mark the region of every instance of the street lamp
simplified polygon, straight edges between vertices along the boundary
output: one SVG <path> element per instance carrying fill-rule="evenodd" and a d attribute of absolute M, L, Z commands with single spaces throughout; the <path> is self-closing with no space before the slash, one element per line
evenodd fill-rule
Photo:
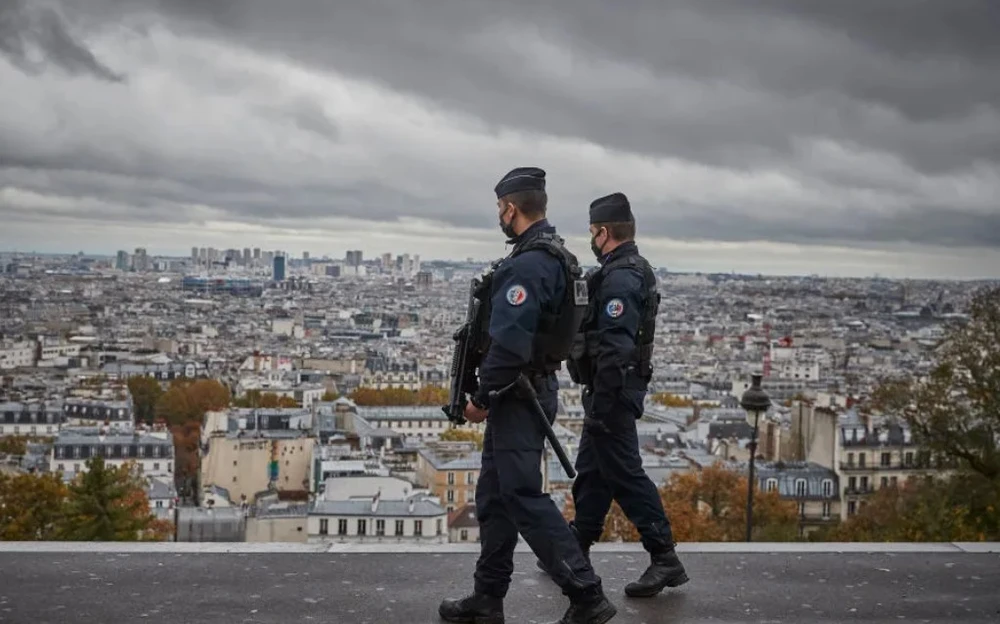
<path fill-rule="evenodd" d="M 741 406 L 747 413 L 748 423 L 752 417 L 753 428 L 749 445 L 750 455 L 747 508 L 746 515 L 746 542 L 752 542 L 752 530 L 753 496 L 755 480 L 755 460 L 757 449 L 757 440 L 760 415 L 765 414 L 771 404 L 769 397 L 761 386 L 762 374 L 753 374 L 751 387 L 741 396 Z"/>

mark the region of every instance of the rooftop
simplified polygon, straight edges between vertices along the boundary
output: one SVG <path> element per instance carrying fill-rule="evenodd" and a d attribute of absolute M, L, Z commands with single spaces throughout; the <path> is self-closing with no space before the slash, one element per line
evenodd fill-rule
<path fill-rule="evenodd" d="M 97 622 L 133 621 L 202 624 L 223 622 L 284 623 L 294 621 L 353 623 L 398 621 L 438 622 L 437 607 L 442 598 L 461 596 L 470 589 L 478 545 L 399 546 L 215 543 L 10 543 L 0 543 L 5 563 L 20 572 L 7 579 L 0 600 L 0 621 L 39 622 L 66 618 Z M 618 613 L 613 623 L 712 622 L 830 623 L 835 622 L 996 622 L 1000 614 L 1000 601 L 994 589 L 1000 582 L 1000 544 L 694 544 L 678 547 L 693 581 L 652 599 L 628 599 L 622 593 L 624 585 L 639 575 L 646 564 L 646 556 L 636 544 L 599 544 L 592 557 Z M 557 587 L 534 567 L 533 557 L 522 543 L 515 558 L 515 578 L 505 604 L 508 622 L 544 622 L 557 620 L 567 604 Z"/>

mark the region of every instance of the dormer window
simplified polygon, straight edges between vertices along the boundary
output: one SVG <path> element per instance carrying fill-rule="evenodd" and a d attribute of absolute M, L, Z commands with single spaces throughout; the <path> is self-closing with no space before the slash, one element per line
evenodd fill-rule
<path fill-rule="evenodd" d="M 776 478 L 768 478 L 765 482 L 765 491 L 768 492 L 776 491 L 778 488 L 778 482 Z"/>
<path fill-rule="evenodd" d="M 797 479 L 795 485 L 795 492 L 797 497 L 802 497 L 806 496 L 808 490 L 807 485 L 807 481 L 804 479 Z"/>

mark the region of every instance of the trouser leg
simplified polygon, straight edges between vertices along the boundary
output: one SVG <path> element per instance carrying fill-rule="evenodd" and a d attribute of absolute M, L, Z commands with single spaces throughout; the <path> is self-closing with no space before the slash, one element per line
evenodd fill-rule
<path fill-rule="evenodd" d="M 576 531 L 581 544 L 585 547 L 599 540 L 603 530 L 605 520 L 612 503 L 613 493 L 601 471 L 594 437 L 586 428 L 582 433 L 575 467 L 578 473 L 572 487 L 574 514 L 572 525 Z"/>
<path fill-rule="evenodd" d="M 501 493 L 499 476 L 494 451 L 492 426 L 488 425 L 485 432 L 481 469 L 476 491 L 476 503 L 477 517 L 480 527 L 481 551 L 474 576 L 476 592 L 503 598 L 508 591 L 513 571 L 513 555 L 517 542 L 517 527 L 509 514 Z"/>

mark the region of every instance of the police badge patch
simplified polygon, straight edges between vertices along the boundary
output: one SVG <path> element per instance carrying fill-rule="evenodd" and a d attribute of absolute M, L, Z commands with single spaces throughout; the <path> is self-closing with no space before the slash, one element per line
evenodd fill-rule
<path fill-rule="evenodd" d="M 526 290 L 520 285 L 513 286 L 507 291 L 506 298 L 509 304 L 513 306 L 520 306 L 526 301 L 527 295 Z"/>
<path fill-rule="evenodd" d="M 624 313 L 625 307 L 623 301 L 620 299 L 616 298 L 609 301 L 606 306 L 606 314 L 611 318 L 615 319 L 620 317 Z"/>

